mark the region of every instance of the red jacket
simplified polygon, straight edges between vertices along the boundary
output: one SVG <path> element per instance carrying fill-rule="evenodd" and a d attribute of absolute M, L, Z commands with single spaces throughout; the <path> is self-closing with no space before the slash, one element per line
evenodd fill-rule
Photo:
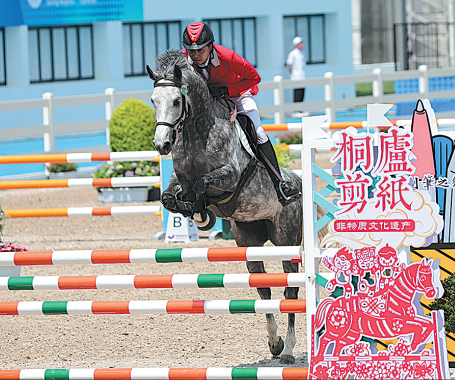
<path fill-rule="evenodd" d="M 249 90 L 252 95 L 258 94 L 258 88 L 257 84 L 262 80 L 256 69 L 245 59 L 231 49 L 217 44 L 213 44 L 213 50 L 214 56 L 211 61 L 210 76 L 207 83 L 208 87 L 217 86 L 224 86 L 228 87 L 229 93 L 229 97 L 238 97 Z M 183 52 L 185 52 L 190 63 L 195 67 L 196 66 L 188 55 L 184 48 Z"/>

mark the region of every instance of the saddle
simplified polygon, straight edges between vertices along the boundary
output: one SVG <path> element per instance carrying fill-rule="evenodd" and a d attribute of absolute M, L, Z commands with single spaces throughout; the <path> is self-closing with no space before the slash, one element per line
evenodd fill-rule
<path fill-rule="evenodd" d="M 259 157 L 259 149 L 257 145 L 257 137 L 255 128 L 250 118 L 243 114 L 237 114 L 235 120 L 238 124 L 243 132 L 243 134 L 239 131 L 240 139 L 245 148 L 252 156 L 248 164 L 242 173 L 237 187 L 234 192 L 227 192 L 215 197 L 207 197 L 208 203 L 217 207 L 223 215 L 225 217 L 229 217 L 234 213 L 236 206 L 236 202 L 241 191 L 256 168 L 257 164 L 257 157 Z M 245 146 L 247 142 L 248 146 Z M 245 137 L 247 141 L 245 142 Z"/>

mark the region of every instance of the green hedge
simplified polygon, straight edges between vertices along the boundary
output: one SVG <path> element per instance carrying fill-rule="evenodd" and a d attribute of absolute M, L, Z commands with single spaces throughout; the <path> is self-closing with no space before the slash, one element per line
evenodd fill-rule
<path fill-rule="evenodd" d="M 455 333 L 455 274 L 452 274 L 444 280 L 442 282 L 445 291 L 443 297 L 436 300 L 429 305 L 431 310 L 444 310 L 445 330 L 451 333 Z"/>
<path fill-rule="evenodd" d="M 140 151 L 155 150 L 153 143 L 156 125 L 156 121 L 153 109 L 142 101 L 134 99 L 127 99 L 114 110 L 109 126 L 110 134 L 110 147 L 113 152 L 132 151 Z"/>

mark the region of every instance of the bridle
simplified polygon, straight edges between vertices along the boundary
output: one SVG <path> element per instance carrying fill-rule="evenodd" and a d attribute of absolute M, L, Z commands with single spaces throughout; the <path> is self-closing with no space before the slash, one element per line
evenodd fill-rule
<path fill-rule="evenodd" d="M 158 81 L 154 83 L 154 87 L 176 87 L 180 89 L 182 96 L 182 108 L 180 116 L 172 123 L 164 122 L 161 121 L 156 123 L 156 126 L 163 125 L 168 127 L 174 131 L 174 141 L 177 132 L 181 132 L 183 128 L 183 124 L 189 115 L 189 110 L 190 106 L 187 101 L 186 97 L 188 93 L 188 86 L 184 84 L 168 81 L 163 84 Z M 193 116 L 190 122 L 193 123 L 200 117 L 211 109 L 217 99 L 214 99 L 208 108 L 207 108 L 196 116 Z M 231 110 L 228 101 L 225 99 L 227 107 Z"/>
<path fill-rule="evenodd" d="M 188 103 L 186 99 L 186 96 L 188 92 L 188 88 L 187 85 L 180 85 L 174 82 L 168 82 L 163 83 L 155 82 L 154 87 L 179 87 L 182 95 L 182 106 L 180 115 L 173 123 L 163 122 L 157 122 L 155 126 L 164 125 L 170 128 L 175 132 L 179 132 L 182 130 L 184 121 L 188 115 Z M 176 125 L 178 127 L 175 129 Z"/>

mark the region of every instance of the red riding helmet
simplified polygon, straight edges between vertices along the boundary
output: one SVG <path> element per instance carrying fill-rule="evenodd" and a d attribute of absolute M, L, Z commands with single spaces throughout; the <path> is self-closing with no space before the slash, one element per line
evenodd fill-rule
<path fill-rule="evenodd" d="M 187 50 L 197 50 L 202 48 L 208 45 L 214 41 L 214 35 L 212 30 L 207 23 L 199 22 L 193 22 L 188 25 L 185 29 L 183 36 L 183 44 Z"/>

